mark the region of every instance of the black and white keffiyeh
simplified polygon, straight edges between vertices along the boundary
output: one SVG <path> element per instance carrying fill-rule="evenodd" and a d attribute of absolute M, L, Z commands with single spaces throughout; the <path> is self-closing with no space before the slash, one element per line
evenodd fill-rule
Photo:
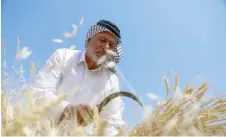
<path fill-rule="evenodd" d="M 118 63 L 123 54 L 121 43 L 120 37 L 120 33 L 118 37 L 117 34 L 114 32 L 116 31 L 112 31 L 106 27 L 102 25 L 97 24 L 92 26 L 91 26 L 86 36 L 86 40 L 85 49 L 87 48 L 87 44 L 88 40 L 96 34 L 102 32 L 106 31 L 112 33 L 116 38 L 117 36 L 118 41 L 117 39 L 117 45 L 114 50 L 115 54 L 115 55 L 112 56 L 112 58 L 106 60 L 104 63 L 106 65 L 110 62 L 114 62 L 116 64 Z M 116 73 L 116 72 L 115 68 L 109 68 L 115 75 Z"/>

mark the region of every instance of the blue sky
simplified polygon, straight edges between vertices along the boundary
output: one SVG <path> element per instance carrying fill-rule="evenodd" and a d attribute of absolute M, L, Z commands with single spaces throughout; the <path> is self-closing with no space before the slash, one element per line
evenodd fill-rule
<path fill-rule="evenodd" d="M 207 96 L 213 96 L 225 93 L 226 89 L 226 24 L 226 2 L 222 0 L 170 0 L 145 0 L 141 1 L 135 0 L 118 0 L 110 1 L 98 0 L 94 1 L 84 0 L 38 0 L 34 1 L 26 0 L 15 1 L 11 0 L 3 0 L 2 5 L 2 60 L 3 58 L 3 47 L 6 46 L 7 72 L 11 75 L 13 74 L 12 65 L 16 66 L 14 63 L 16 51 L 16 37 L 20 37 L 21 47 L 28 46 L 32 51 L 32 55 L 27 59 L 21 62 L 26 72 L 25 76 L 28 81 L 30 80 L 28 71 L 30 60 L 37 64 L 40 69 L 46 60 L 53 51 L 58 48 L 66 48 L 74 44 L 80 50 L 84 50 L 84 42 L 86 33 L 89 27 L 101 19 L 106 19 L 110 20 L 118 25 L 122 34 L 124 55 L 118 67 L 124 76 L 122 89 L 130 91 L 141 97 L 143 102 L 150 105 L 156 103 L 147 97 L 147 92 L 152 92 L 162 97 L 165 95 L 165 88 L 163 78 L 164 75 L 168 76 L 171 84 L 173 81 L 173 72 L 177 73 L 179 77 L 179 84 L 182 89 L 187 85 L 196 86 L 207 80 L 210 84 L 210 88 Z M 143 111 L 136 103 L 129 99 L 123 98 L 126 106 L 123 119 L 128 123 L 133 125 L 140 122 L 142 117 Z M 71 39 L 67 39 L 63 44 L 52 43 L 52 39 L 63 39 L 64 32 L 72 30 L 71 24 L 78 24 L 78 32 L 76 36 Z M 11 88 L 16 86 L 15 78 L 11 77 L 10 82 Z M 84 24 L 79 26 L 79 21 L 84 15 Z M 134 117 L 134 113 L 138 113 L 138 117 Z"/>

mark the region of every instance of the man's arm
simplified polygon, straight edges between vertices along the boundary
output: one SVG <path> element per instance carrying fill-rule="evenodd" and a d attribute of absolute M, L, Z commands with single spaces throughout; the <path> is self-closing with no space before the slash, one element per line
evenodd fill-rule
<path fill-rule="evenodd" d="M 124 128 L 126 124 L 125 123 L 122 119 L 122 117 L 124 109 L 124 104 L 119 96 L 111 101 L 105 106 L 100 114 L 100 117 L 103 119 L 108 121 L 108 125 L 105 131 L 105 135 L 117 135 L 119 132 L 120 128 Z M 110 82 L 111 86 L 111 88 L 107 95 L 109 95 L 115 92 L 119 92 L 120 91 L 119 82 L 117 76 L 113 76 L 112 78 L 112 82 Z"/>
<path fill-rule="evenodd" d="M 63 50 L 56 50 L 48 59 L 45 64 L 43 68 L 40 70 L 38 74 L 35 78 L 35 82 L 30 85 L 31 90 L 35 99 L 37 104 L 43 103 L 45 101 L 55 101 L 59 98 L 58 97 L 56 94 L 57 89 L 61 81 L 62 70 L 63 64 L 63 59 L 65 55 L 65 51 Z M 53 109 L 51 109 L 49 114 L 55 119 L 58 119 L 64 109 L 69 103 L 65 101 L 63 101 Z"/>

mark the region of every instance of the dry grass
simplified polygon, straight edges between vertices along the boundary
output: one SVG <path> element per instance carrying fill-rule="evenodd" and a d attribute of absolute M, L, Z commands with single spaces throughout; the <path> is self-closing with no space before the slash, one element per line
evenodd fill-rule
<path fill-rule="evenodd" d="M 197 89 L 186 87 L 183 92 L 177 96 L 174 94 L 161 103 L 158 103 L 150 117 L 137 126 L 131 131 L 125 134 L 123 128 L 118 135 L 131 136 L 155 136 L 170 135 L 174 136 L 183 135 L 203 135 L 207 136 L 212 135 L 226 135 L 226 99 L 218 97 L 219 98 L 212 98 L 206 101 L 201 101 L 206 92 L 208 88 L 208 84 L 204 83 L 201 87 Z M 9 115 L 9 110 L 10 106 L 7 106 L 5 97 L 2 91 L 2 114 L 2 135 L 41 135 L 45 136 L 56 135 L 78 135 L 83 136 L 87 135 L 84 131 L 84 127 L 79 127 L 74 124 L 69 120 L 65 120 L 64 123 L 57 127 L 54 121 L 51 121 L 43 117 L 46 115 L 48 110 L 56 105 L 64 98 L 59 98 L 58 101 L 39 106 L 33 104 L 31 94 L 28 94 L 29 104 L 33 108 L 26 111 L 22 111 L 19 104 L 13 108 L 13 117 Z M 107 125 L 107 121 L 100 121 L 97 111 L 95 111 L 94 118 L 94 126 L 96 127 L 92 134 L 99 136 L 100 135 L 104 135 L 104 129 Z M 179 92 L 177 83 L 174 86 L 174 92 Z M 33 123 L 35 125 L 31 129 L 29 125 Z M 167 91 L 169 88 L 169 84 L 166 83 Z"/>
<path fill-rule="evenodd" d="M 215 135 L 226 136 L 226 99 L 222 98 L 212 98 L 206 101 L 201 101 L 208 88 L 208 84 L 204 83 L 196 92 L 193 88 L 186 88 L 182 94 L 178 97 L 172 96 L 165 100 L 164 103 L 157 105 L 149 119 L 138 125 L 128 134 L 131 136 L 163 136 L 161 135 L 180 136 L 196 135 L 205 136 Z M 168 84 L 165 85 L 168 87 Z"/>
<path fill-rule="evenodd" d="M 10 110 L 11 106 L 5 103 L 5 101 L 4 101 L 6 97 L 3 95 L 3 91 L 2 93 L 2 119 L 4 122 L 4 124 L 2 126 L 2 135 L 5 136 L 23 135 L 23 129 L 30 125 L 31 124 L 35 124 L 39 121 L 43 119 L 44 116 L 48 114 L 48 111 L 52 108 L 53 108 L 63 100 L 64 96 L 59 96 L 58 100 L 57 100 L 54 102 L 43 102 L 43 104 L 39 105 L 32 105 L 29 101 L 29 105 L 30 107 L 26 110 L 22 109 L 22 102 L 20 105 L 20 102 L 14 106 L 10 113 L 4 110 Z M 31 99 L 30 96 L 28 99 L 32 100 Z M 14 114 L 9 114 L 12 113 Z"/>

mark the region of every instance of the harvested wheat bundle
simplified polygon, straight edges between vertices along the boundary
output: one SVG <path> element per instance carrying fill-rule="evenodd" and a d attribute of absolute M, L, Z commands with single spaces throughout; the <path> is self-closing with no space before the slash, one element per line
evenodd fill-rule
<path fill-rule="evenodd" d="M 207 136 L 218 135 L 222 136 L 226 136 L 226 99 L 222 97 L 212 98 L 206 101 L 201 100 L 206 92 L 208 88 L 208 84 L 206 83 L 196 90 L 193 88 L 186 88 L 182 93 L 179 89 L 176 82 L 174 89 L 174 94 L 161 103 L 158 103 L 150 117 L 140 124 L 135 127 L 128 135 L 131 136 L 179 136 L 177 135 L 184 136 L 192 135 Z M 167 90 L 167 95 L 169 91 L 169 85 L 167 82 L 166 78 L 164 78 Z M 180 92 L 180 93 L 175 94 L 175 92 Z"/>

